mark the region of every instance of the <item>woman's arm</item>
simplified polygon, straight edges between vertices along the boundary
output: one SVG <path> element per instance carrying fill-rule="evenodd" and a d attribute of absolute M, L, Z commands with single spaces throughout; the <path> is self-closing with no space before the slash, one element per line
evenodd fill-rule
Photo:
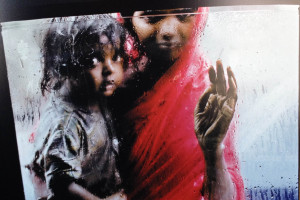
<path fill-rule="evenodd" d="M 223 149 L 219 149 L 214 152 L 209 153 L 205 152 L 206 169 L 206 173 L 204 189 L 204 195 L 210 200 L 222 200 L 235 199 L 235 191 L 234 186 L 227 168 L 223 155 Z"/>
<path fill-rule="evenodd" d="M 234 199 L 235 193 L 234 186 L 226 165 L 223 154 L 223 147 L 222 143 L 226 135 L 229 126 L 234 114 L 237 97 L 237 87 L 235 78 L 233 73 L 229 67 L 227 68 L 229 89 L 227 89 L 222 63 L 219 59 L 217 62 L 217 68 L 216 73 L 212 66 L 210 67 L 209 74 L 211 85 L 204 93 L 201 97 L 195 110 L 195 131 L 197 138 L 205 156 L 206 166 L 206 172 L 204 190 L 204 195 L 208 197 L 209 200 Z"/>

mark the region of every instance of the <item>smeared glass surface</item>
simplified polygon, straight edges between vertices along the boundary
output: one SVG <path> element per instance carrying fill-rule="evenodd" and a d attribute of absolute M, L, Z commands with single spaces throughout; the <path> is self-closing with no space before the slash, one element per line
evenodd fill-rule
<path fill-rule="evenodd" d="M 299 37 L 298 6 L 260 6 L 258 7 L 232 7 L 210 8 L 208 19 L 200 44 L 204 53 L 213 64 L 218 59 L 222 59 L 224 65 L 230 65 L 235 74 L 238 84 L 238 99 L 236 127 L 236 145 L 246 192 L 246 199 L 298 199 L 298 102 L 299 80 L 298 73 Z M 3 24 L 3 37 L 10 89 L 16 129 L 22 173 L 26 199 L 34 199 L 33 188 L 28 177 L 28 172 L 24 167 L 29 161 L 33 146 L 34 134 L 40 114 L 40 109 L 45 101 L 41 96 L 39 87 L 41 74 L 42 58 L 41 49 L 42 37 L 49 26 L 50 19 L 22 22 L 12 22 Z M 70 21 L 73 18 L 65 18 Z"/>
<path fill-rule="evenodd" d="M 203 48 L 212 62 L 219 58 L 225 63 L 231 66 L 236 75 L 239 91 L 237 128 L 236 132 L 237 138 L 236 143 L 241 165 L 241 169 L 246 191 L 247 199 L 298 199 L 298 102 L 299 80 L 298 76 L 299 34 L 298 12 L 296 7 L 280 6 L 258 7 L 212 8 L 207 23 L 202 41 Z"/>

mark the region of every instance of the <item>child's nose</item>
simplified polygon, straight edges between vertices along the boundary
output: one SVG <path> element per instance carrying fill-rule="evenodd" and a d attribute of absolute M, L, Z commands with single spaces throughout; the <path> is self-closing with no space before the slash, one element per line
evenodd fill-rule
<path fill-rule="evenodd" d="M 112 73 L 114 69 L 112 63 L 113 62 L 109 59 L 106 59 L 104 63 L 102 74 L 103 76 L 107 76 L 111 74 Z"/>

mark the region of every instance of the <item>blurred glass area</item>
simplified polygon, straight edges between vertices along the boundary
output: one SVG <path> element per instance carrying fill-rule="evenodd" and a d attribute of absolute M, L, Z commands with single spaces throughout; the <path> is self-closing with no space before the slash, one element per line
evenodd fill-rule
<path fill-rule="evenodd" d="M 223 62 L 232 67 L 238 81 L 239 95 L 238 104 L 237 137 L 236 142 L 247 199 L 298 199 L 298 116 L 299 74 L 299 25 L 298 6 L 254 6 L 252 7 L 245 7 L 211 8 L 204 34 L 202 41 L 202 47 L 212 61 L 221 58 Z"/>
<path fill-rule="evenodd" d="M 298 200 L 298 149 L 299 145 L 298 133 L 299 115 L 298 111 L 299 81 L 299 15 L 298 6 L 236 6 L 232 7 L 209 7 L 205 28 L 199 39 L 200 49 L 211 64 L 215 65 L 216 60 L 221 59 L 225 66 L 230 65 L 236 76 L 238 88 L 238 100 L 236 112 L 237 117 L 234 122 L 236 126 L 235 139 L 236 149 L 245 188 L 246 199 L 260 200 L 271 199 L 277 200 L 282 199 Z M 40 85 L 43 61 L 41 50 L 42 39 L 52 19 L 40 19 L 36 20 L 2 23 L 2 31 L 12 103 L 14 115 L 23 181 L 26 199 L 34 199 L 33 187 L 30 182 L 25 166 L 29 161 L 33 146 L 30 140 L 31 135 L 36 129 L 41 107 L 46 99 L 41 98 Z M 148 18 L 157 24 L 160 19 L 156 17 Z M 75 19 L 70 17 L 65 20 Z M 117 18 L 120 15 L 114 14 Z"/>

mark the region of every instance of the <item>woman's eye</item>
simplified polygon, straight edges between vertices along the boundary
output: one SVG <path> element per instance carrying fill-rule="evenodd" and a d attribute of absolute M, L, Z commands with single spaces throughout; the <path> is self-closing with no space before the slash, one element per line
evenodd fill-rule
<path fill-rule="evenodd" d="M 157 23 L 162 20 L 162 17 L 160 16 L 150 16 L 146 17 L 148 22 L 148 23 L 153 24 Z"/>
<path fill-rule="evenodd" d="M 176 16 L 181 22 L 185 22 L 190 18 L 195 15 L 193 14 L 181 14 Z"/>
<path fill-rule="evenodd" d="M 161 21 L 163 17 L 159 16 L 149 15 L 147 16 L 143 16 L 139 17 L 141 18 L 146 22 L 150 24 L 155 24 L 160 21 Z"/>

